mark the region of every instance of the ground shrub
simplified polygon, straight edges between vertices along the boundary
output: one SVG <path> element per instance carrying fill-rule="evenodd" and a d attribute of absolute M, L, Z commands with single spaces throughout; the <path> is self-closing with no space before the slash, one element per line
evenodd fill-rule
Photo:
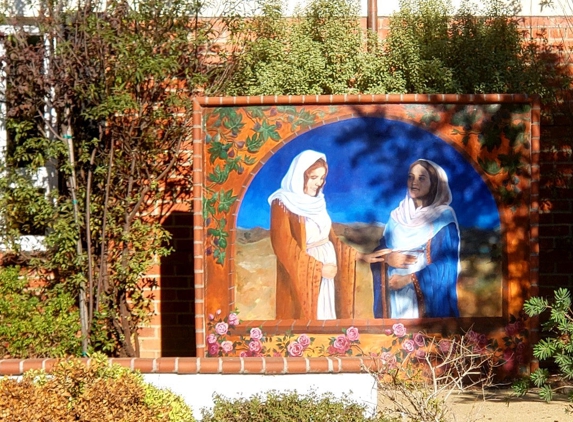
<path fill-rule="evenodd" d="M 241 422 L 245 421 L 256 422 L 280 421 L 317 422 L 377 422 L 390 421 L 379 416 L 368 416 L 366 407 L 347 398 L 337 398 L 330 394 L 319 395 L 312 393 L 301 395 L 296 392 L 288 392 L 280 393 L 272 391 L 265 394 L 259 394 L 249 398 L 228 399 L 219 395 L 214 395 L 214 406 L 212 410 L 202 409 L 202 422 Z"/>
<path fill-rule="evenodd" d="M 573 302 L 570 289 L 560 288 L 554 292 L 554 296 L 551 300 L 544 297 L 532 297 L 524 303 L 524 310 L 531 318 L 543 314 L 548 319 L 541 325 L 545 335 L 533 348 L 533 356 L 543 364 L 555 364 L 564 385 L 556 386 L 552 385 L 550 371 L 546 368 L 539 368 L 527 377 L 515 382 L 512 388 L 519 397 L 525 395 L 532 386 L 537 387 L 540 398 L 550 402 L 554 397 L 554 392 L 566 393 L 569 403 L 568 411 L 573 413 L 573 344 L 571 340 L 573 336 Z"/>
<path fill-rule="evenodd" d="M 31 288 L 30 284 L 32 279 L 22 274 L 20 267 L 16 266 L 0 268 L 0 358 L 16 357 L 21 358 L 58 357 L 81 354 L 81 340 L 78 334 L 80 330 L 78 310 L 73 295 L 58 285 L 54 286 L 42 285 Z"/>
<path fill-rule="evenodd" d="M 62 360 L 50 374 L 43 371 L 28 371 L 20 380 L 7 378 L 0 380 L 0 421 L 20 422 L 39 421 L 52 421 L 65 422 L 69 421 L 100 422 L 108 421 L 119 422 L 194 422 L 191 410 L 180 397 L 167 390 L 162 390 L 145 383 L 141 374 L 129 370 L 118 365 L 109 365 L 105 355 L 97 355 L 90 359 L 89 365 L 78 359 Z"/>

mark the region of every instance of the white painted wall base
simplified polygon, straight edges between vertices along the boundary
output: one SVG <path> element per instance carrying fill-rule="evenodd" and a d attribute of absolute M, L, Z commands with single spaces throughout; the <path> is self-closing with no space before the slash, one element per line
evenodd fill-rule
<path fill-rule="evenodd" d="M 143 374 L 145 381 L 159 388 L 166 388 L 183 397 L 186 403 L 192 408 L 196 419 L 200 421 L 202 408 L 213 409 L 213 394 L 216 393 L 227 398 L 250 397 L 258 393 L 262 393 L 273 390 L 278 392 L 295 391 L 300 394 L 305 394 L 311 392 L 321 394 L 329 392 L 335 396 L 341 398 L 345 395 L 350 399 L 366 406 L 371 415 L 376 411 L 377 397 L 377 387 L 373 375 L 366 374 L 291 374 L 279 375 L 209 374 L 191 374 L 187 375 L 171 374 Z"/>

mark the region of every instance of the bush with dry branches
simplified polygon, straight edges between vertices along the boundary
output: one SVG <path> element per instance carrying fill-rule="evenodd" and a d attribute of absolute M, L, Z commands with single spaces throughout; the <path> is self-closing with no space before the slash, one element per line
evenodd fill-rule
<path fill-rule="evenodd" d="M 451 420 L 451 412 L 448 406 L 450 395 L 478 388 L 483 391 L 493 385 L 495 369 L 497 365 L 495 352 L 476 341 L 473 330 L 468 333 L 450 338 L 438 339 L 434 337 L 426 337 L 424 347 L 411 352 L 400 362 L 396 361 L 395 355 L 384 353 L 375 359 L 373 375 L 378 379 L 378 390 L 384 414 L 407 420 L 430 422 L 439 422 Z"/>

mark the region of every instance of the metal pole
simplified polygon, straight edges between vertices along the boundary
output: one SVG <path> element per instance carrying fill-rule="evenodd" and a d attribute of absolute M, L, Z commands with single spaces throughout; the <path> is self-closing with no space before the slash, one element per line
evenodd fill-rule
<path fill-rule="evenodd" d="M 367 28 L 377 34 L 378 30 L 378 23 L 377 0 L 368 0 L 367 5 Z"/>

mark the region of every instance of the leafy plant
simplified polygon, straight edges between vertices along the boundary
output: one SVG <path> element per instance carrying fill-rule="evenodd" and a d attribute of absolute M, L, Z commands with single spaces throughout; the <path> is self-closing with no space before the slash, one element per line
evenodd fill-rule
<path fill-rule="evenodd" d="M 78 335 L 80 331 L 78 311 L 73 295 L 66 291 L 60 286 L 54 286 L 50 288 L 43 286 L 31 287 L 25 273 L 19 266 L 13 266 L 0 269 L 0 358 L 18 357 L 23 358 L 60 357 L 79 353 L 81 349 L 81 340 Z"/>
<path fill-rule="evenodd" d="M 180 397 L 167 390 L 162 390 L 144 382 L 142 375 L 118 365 L 110 365 L 106 356 L 101 354 L 94 354 L 89 361 L 89 365 L 78 359 L 61 360 L 49 374 L 42 370 L 26 372 L 21 379 L 7 378 L 0 380 L 0 419 L 21 422 L 33 420 L 82 421 L 100 422 L 109 421 L 125 421 L 136 420 L 144 422 L 194 422 L 192 411 Z"/>
<path fill-rule="evenodd" d="M 190 197 L 189 134 L 192 117 L 192 92 L 203 91 L 215 93 L 224 85 L 233 66 L 235 50 L 231 43 L 223 50 L 216 50 L 217 38 L 221 32 L 233 33 L 233 23 L 239 17 L 205 20 L 198 18 L 204 5 L 191 0 L 150 0 L 131 7 L 121 1 L 93 2 L 59 0 L 55 2 L 40 2 L 34 22 L 37 35 L 31 36 L 28 26 L 9 16 L 18 16 L 8 3 L 2 8 L 4 22 L 13 28 L 5 53 L 6 114 L 10 147 L 1 168 L 4 177 L 0 181 L 0 220 L 3 227 L 2 242 L 17 259 L 44 278 L 46 290 L 57 284 L 76 300 L 81 324 L 82 354 L 100 349 L 112 355 L 136 356 L 138 352 L 137 330 L 153 315 L 151 303 L 155 280 L 146 276 L 148 269 L 171 251 L 169 234 L 161 225 L 162 220 L 181 196 Z M 19 248 L 21 236 L 26 234 L 43 235 L 43 253 L 30 257 Z M 40 168 L 47 168 L 52 175 L 57 173 L 61 183 L 47 192 L 38 189 L 32 177 Z M 221 13 L 230 16 L 233 2 L 226 2 Z M 233 200 L 223 194 L 223 203 Z"/>
<path fill-rule="evenodd" d="M 573 378 L 573 343 L 571 339 L 573 335 L 573 314 L 571 292 L 564 288 L 558 288 L 554 294 L 554 298 L 550 301 L 542 297 L 531 297 L 524 305 L 524 311 L 530 316 L 537 316 L 547 312 L 547 321 L 542 324 L 543 331 L 548 334 L 533 347 L 533 356 L 543 362 L 554 362 L 557 366 L 559 373 L 568 384 L 557 387 L 551 386 L 549 369 L 539 368 L 528 377 L 516 382 L 513 386 L 513 391 L 521 397 L 527 393 L 531 385 L 539 389 L 539 395 L 543 400 L 551 401 L 556 390 L 567 390 L 569 401 L 573 402 L 573 386 L 571 382 Z"/>
<path fill-rule="evenodd" d="M 394 420 L 381 416 L 368 416 L 366 407 L 347 398 L 338 399 L 331 394 L 319 395 L 315 393 L 301 394 L 294 392 L 287 392 L 281 393 L 273 391 L 263 394 L 258 394 L 250 398 L 229 399 L 219 395 L 214 396 L 214 409 L 202 409 L 202 422 L 240 422 L 248 420 L 254 422 L 281 421 L 320 422 L 328 422 L 332 421 L 341 422 L 381 422 Z"/>

